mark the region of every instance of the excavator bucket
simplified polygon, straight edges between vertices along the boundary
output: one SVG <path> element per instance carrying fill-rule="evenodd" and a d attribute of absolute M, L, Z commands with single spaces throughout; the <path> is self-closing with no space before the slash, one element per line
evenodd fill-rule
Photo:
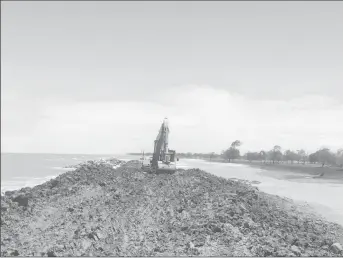
<path fill-rule="evenodd" d="M 158 163 L 158 168 L 157 166 L 156 173 L 159 174 L 171 174 L 175 172 L 176 170 L 176 166 L 175 162 L 172 162 L 168 164 L 164 163 L 160 161 Z"/>

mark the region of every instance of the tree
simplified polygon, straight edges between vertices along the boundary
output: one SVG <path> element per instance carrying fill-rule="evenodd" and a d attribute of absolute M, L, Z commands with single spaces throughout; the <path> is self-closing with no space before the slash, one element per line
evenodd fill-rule
<path fill-rule="evenodd" d="M 210 163 L 211 161 L 215 154 L 216 153 L 212 152 L 208 155 L 210 155 Z"/>
<path fill-rule="evenodd" d="M 247 156 L 247 161 L 248 159 L 251 163 L 253 160 L 259 160 L 260 158 L 260 154 L 256 152 L 249 152 L 245 155 Z"/>
<path fill-rule="evenodd" d="M 279 145 L 275 145 L 273 148 L 274 151 L 281 151 L 281 147 Z"/>
<path fill-rule="evenodd" d="M 232 141 L 231 147 L 235 148 L 241 146 L 242 143 L 238 140 L 237 140 L 233 142 Z"/>
<path fill-rule="evenodd" d="M 318 161 L 319 163 L 318 156 L 317 152 L 315 153 L 313 153 L 309 155 L 309 162 L 313 164 L 317 163 Z"/>
<path fill-rule="evenodd" d="M 265 162 L 267 157 L 267 153 L 263 150 L 261 150 L 259 154 L 261 162 L 264 161 L 265 164 Z"/>
<path fill-rule="evenodd" d="M 275 161 L 279 161 L 278 162 L 282 159 L 281 147 L 277 145 L 276 144 L 272 150 L 268 152 L 269 159 L 272 160 L 272 161 L 274 165 Z"/>
<path fill-rule="evenodd" d="M 244 160 L 248 160 L 248 153 L 250 152 L 245 153 L 242 157 L 243 159 Z"/>
<path fill-rule="evenodd" d="M 243 156 L 246 156 L 246 158 L 250 163 L 253 159 L 252 152 L 248 152 Z"/>
<path fill-rule="evenodd" d="M 322 166 L 323 168 L 325 164 L 335 164 L 335 159 L 334 155 L 332 154 L 328 148 L 324 148 L 317 151 L 317 153 L 318 159 L 321 164 L 322 162 Z"/>
<path fill-rule="evenodd" d="M 299 164 L 301 160 L 302 161 L 304 165 L 305 163 L 307 158 L 307 154 L 306 154 L 305 150 L 301 149 L 299 150 L 297 150 L 298 158 L 298 162 Z"/>
<path fill-rule="evenodd" d="M 278 161 L 280 161 L 282 158 L 281 147 L 279 145 L 275 145 L 272 151 L 272 156 L 273 164 L 275 160 Z"/>
<path fill-rule="evenodd" d="M 337 152 L 336 157 L 336 164 L 341 167 L 343 167 L 343 149 L 339 149 Z"/>
<path fill-rule="evenodd" d="M 294 152 L 290 150 L 286 150 L 288 151 L 285 151 L 284 156 L 285 162 L 286 160 L 288 164 L 288 161 L 291 161 L 292 165 L 294 160 L 299 160 L 297 153 Z"/>
<path fill-rule="evenodd" d="M 230 160 L 237 159 L 239 156 L 240 158 L 240 152 L 239 150 L 232 147 L 231 147 L 225 151 L 224 154 L 224 158 L 230 162 L 232 161 Z"/>
<path fill-rule="evenodd" d="M 240 157 L 240 151 L 236 148 L 240 146 L 241 146 L 242 143 L 238 140 L 235 141 L 231 143 L 231 147 L 224 152 L 224 158 L 228 160 L 229 162 L 234 159 L 236 159 Z"/>
<path fill-rule="evenodd" d="M 289 160 L 291 160 L 291 151 L 290 150 L 286 150 L 284 153 L 284 160 L 288 163 Z"/>

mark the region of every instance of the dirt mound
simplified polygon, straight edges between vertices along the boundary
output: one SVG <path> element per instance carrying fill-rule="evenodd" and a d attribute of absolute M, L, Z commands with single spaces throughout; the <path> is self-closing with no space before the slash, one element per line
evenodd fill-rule
<path fill-rule="evenodd" d="M 116 168 L 126 163 L 127 162 L 123 161 L 113 158 L 109 158 L 111 159 L 106 159 L 92 160 L 86 161 L 79 164 L 74 165 L 70 165 L 63 167 L 66 168 L 70 168 L 75 169 L 87 166 L 92 166 L 107 165 L 111 166 L 114 168 Z"/>
<path fill-rule="evenodd" d="M 101 163 L 88 163 L 71 172 L 64 173 L 55 179 L 38 186 L 8 193 L 1 197 L 1 256 L 82 256 L 180 256 L 184 255 L 211 256 L 343 256 L 341 249 L 342 229 L 339 225 L 327 222 L 299 208 L 291 201 L 259 192 L 257 188 L 249 184 L 217 177 L 198 169 L 180 170 L 171 175 L 154 175 L 141 172 L 138 161 L 128 162 L 115 170 L 111 165 Z M 28 200 L 28 205 L 20 206 L 13 200 L 19 196 Z"/>

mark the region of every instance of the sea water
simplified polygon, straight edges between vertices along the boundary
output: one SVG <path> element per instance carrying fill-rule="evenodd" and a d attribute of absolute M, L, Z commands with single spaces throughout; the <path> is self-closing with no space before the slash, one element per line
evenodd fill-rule
<path fill-rule="evenodd" d="M 88 160 L 97 160 L 115 157 L 121 160 L 126 161 L 139 158 L 139 156 L 121 155 L 111 155 L 107 154 L 101 155 L 66 154 L 65 154 L 33 154 L 1 153 L 1 191 L 2 195 L 6 191 L 20 189 L 24 187 L 31 187 L 40 184 L 72 169 L 63 168 L 68 165 L 75 165 Z"/>

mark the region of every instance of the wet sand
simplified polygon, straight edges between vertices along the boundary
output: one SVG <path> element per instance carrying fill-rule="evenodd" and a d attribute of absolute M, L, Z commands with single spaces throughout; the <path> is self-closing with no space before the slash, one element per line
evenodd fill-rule
<path fill-rule="evenodd" d="M 319 166 L 295 164 L 259 164 L 255 163 L 255 164 L 247 162 L 246 164 L 253 167 L 258 167 L 264 170 L 266 170 L 265 174 L 271 176 L 278 178 L 282 177 L 284 179 L 288 179 L 292 180 L 293 179 L 297 180 L 308 179 L 315 180 L 316 182 L 323 181 L 333 183 L 338 183 L 343 184 L 343 171 L 339 168 L 323 167 Z"/>
<path fill-rule="evenodd" d="M 273 177 L 277 179 L 296 180 L 311 180 L 314 182 L 318 182 L 322 181 L 328 183 L 334 183 L 343 184 L 343 169 L 338 167 L 329 167 L 325 166 L 323 167 L 319 164 L 302 164 L 292 163 L 294 164 L 286 163 L 274 164 L 258 162 L 252 162 L 240 160 L 231 162 L 234 164 L 242 164 L 257 168 L 264 170 L 263 174 L 269 176 Z M 225 162 L 222 160 L 212 160 L 212 162 Z"/>

